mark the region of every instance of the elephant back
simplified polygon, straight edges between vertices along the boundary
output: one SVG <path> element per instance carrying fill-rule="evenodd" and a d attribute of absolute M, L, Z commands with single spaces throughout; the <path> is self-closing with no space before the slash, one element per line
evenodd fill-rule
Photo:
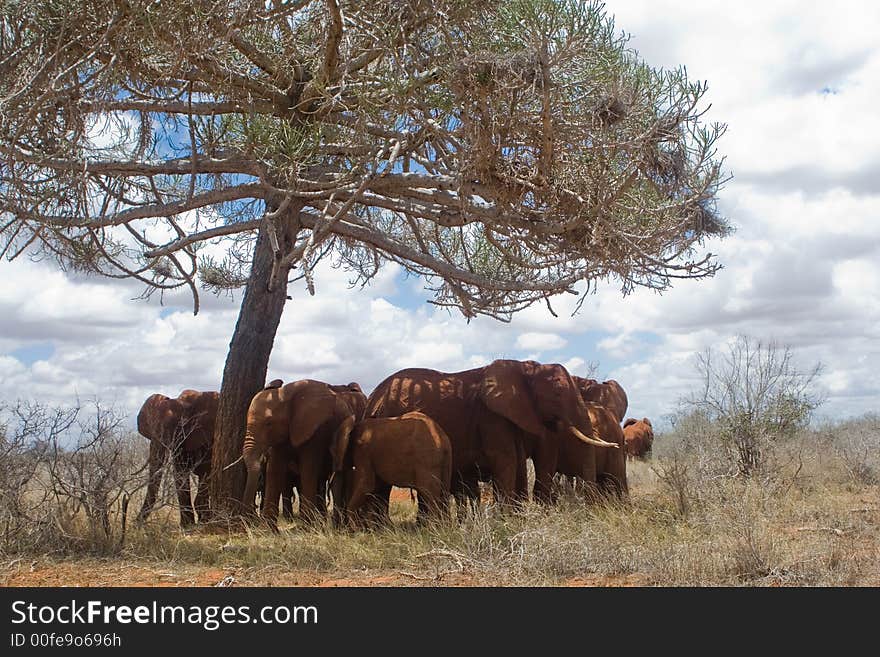
<path fill-rule="evenodd" d="M 373 391 L 367 399 L 365 417 L 394 417 L 407 412 L 420 410 L 437 419 L 429 409 L 435 406 L 455 406 L 461 404 L 471 405 L 480 391 L 480 383 L 483 377 L 484 367 L 458 372 L 448 373 L 426 368 L 408 368 L 394 373 L 381 382 Z"/>

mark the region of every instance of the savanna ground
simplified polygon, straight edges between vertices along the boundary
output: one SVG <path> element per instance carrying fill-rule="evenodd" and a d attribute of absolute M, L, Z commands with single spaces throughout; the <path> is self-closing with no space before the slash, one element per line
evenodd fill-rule
<path fill-rule="evenodd" d="M 168 489 L 165 506 L 154 513 L 144 527 L 122 526 L 122 499 L 136 511 L 141 490 L 103 496 L 108 512 L 104 518 L 72 482 L 86 480 L 74 450 L 63 457 L 67 470 L 58 465 L 37 467 L 29 486 L 38 480 L 55 492 L 36 501 L 35 491 L 12 496 L 17 455 L 8 451 L 3 457 L 5 482 L 0 547 L 0 584 L 8 586 L 242 586 L 246 585 L 297 586 L 653 586 L 745 585 L 750 586 L 879 586 L 880 577 L 880 417 L 866 418 L 802 431 L 781 443 L 766 446 L 761 470 L 746 477 L 735 473 L 727 451 L 700 422 L 681 422 L 675 430 L 657 437 L 651 461 L 629 463 L 630 500 L 587 505 L 581 491 L 564 489 L 557 506 L 547 507 L 531 504 L 516 512 L 504 511 L 492 504 L 463 512 L 461 520 L 415 525 L 415 507 L 407 492 L 396 489 L 392 505 L 393 526 L 357 532 L 325 526 L 307 528 L 295 520 L 282 525 L 278 536 L 259 528 L 232 531 L 219 525 L 181 532 Z M 117 477 L 112 484 L 121 490 L 138 478 L 136 458 L 144 449 L 128 435 L 131 479 Z"/>

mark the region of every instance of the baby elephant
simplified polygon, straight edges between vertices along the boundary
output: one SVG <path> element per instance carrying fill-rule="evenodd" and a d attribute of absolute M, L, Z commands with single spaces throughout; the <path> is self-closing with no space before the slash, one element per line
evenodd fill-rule
<path fill-rule="evenodd" d="M 429 417 L 419 412 L 410 412 L 398 417 L 364 419 L 346 437 L 341 431 L 334 439 L 332 454 L 335 477 L 341 477 L 343 490 L 335 489 L 343 503 L 339 505 L 351 517 L 356 517 L 368 502 L 376 503 L 376 492 L 383 492 L 381 504 L 387 504 L 387 492 L 391 486 L 413 488 L 417 491 L 420 516 L 443 512 L 448 506 L 452 465 L 452 455 L 450 441 L 441 427 Z M 379 508 L 378 513 L 387 517 L 386 510 Z"/>

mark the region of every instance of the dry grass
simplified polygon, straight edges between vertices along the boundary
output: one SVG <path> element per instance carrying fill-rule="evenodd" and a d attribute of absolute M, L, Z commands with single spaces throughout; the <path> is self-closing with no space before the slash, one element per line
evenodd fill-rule
<path fill-rule="evenodd" d="M 404 495 L 392 502 L 392 526 L 357 532 L 324 526 L 305 526 L 297 521 L 282 525 L 278 536 L 262 529 L 200 528 L 184 534 L 176 525 L 176 510 L 168 507 L 155 514 L 144 528 L 130 528 L 123 544 L 110 547 L 88 544 L 87 523 L 81 523 L 81 540 L 5 553 L 0 583 L 52 583 L 52 574 L 76 564 L 71 583 L 106 585 L 110 573 L 122 583 L 148 584 L 187 583 L 377 585 L 512 585 L 625 584 L 694 586 L 713 585 L 777 586 L 782 585 L 880 585 L 880 490 L 874 476 L 879 432 L 871 418 L 856 423 L 806 432 L 774 454 L 773 468 L 760 477 L 726 477 L 723 463 L 674 436 L 658 436 L 653 462 L 630 462 L 631 497 L 626 503 L 587 504 L 577 491 L 564 491 L 558 504 L 550 508 L 531 504 L 513 513 L 492 505 L 462 511 L 460 520 L 415 525 L 415 505 Z M 69 537 L 78 532 L 76 523 L 65 526 Z"/>

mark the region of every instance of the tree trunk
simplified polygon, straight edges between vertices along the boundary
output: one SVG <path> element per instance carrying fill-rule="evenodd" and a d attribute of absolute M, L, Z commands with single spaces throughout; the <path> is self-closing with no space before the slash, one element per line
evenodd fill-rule
<path fill-rule="evenodd" d="M 261 225 L 255 247 L 252 266 L 225 364 L 220 393 L 218 412 L 213 443 L 210 494 L 212 508 L 222 516 L 238 515 L 243 511 L 241 502 L 246 478 L 245 465 L 240 462 L 227 469 L 229 465 L 240 458 L 246 426 L 247 411 L 252 397 L 265 386 L 269 359 L 287 296 L 287 282 L 289 267 L 280 268 L 275 289 L 269 292 L 268 285 L 275 257 L 266 227 Z M 285 254 L 291 251 L 299 225 L 292 218 L 297 217 L 301 207 L 293 207 L 280 223 L 278 239 L 281 253 Z"/>

